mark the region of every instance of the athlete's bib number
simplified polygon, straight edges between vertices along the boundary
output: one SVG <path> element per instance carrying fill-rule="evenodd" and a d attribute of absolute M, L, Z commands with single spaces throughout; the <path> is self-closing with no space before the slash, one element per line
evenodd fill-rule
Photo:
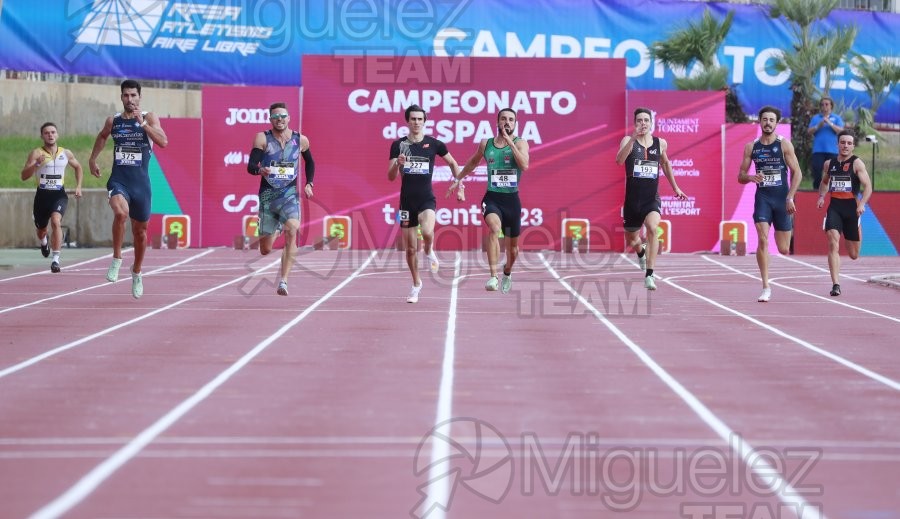
<path fill-rule="evenodd" d="M 777 170 L 760 170 L 759 173 L 763 175 L 763 181 L 759 184 L 763 187 L 778 187 L 782 185 L 782 179 L 781 172 Z"/>
<path fill-rule="evenodd" d="M 429 174 L 429 162 L 428 158 L 411 156 L 413 157 L 408 157 L 404 164 L 404 174 L 416 174 L 425 175 Z"/>
<path fill-rule="evenodd" d="M 833 192 L 847 193 L 852 192 L 852 185 L 851 180 L 847 177 L 832 177 L 830 183 L 830 191 Z"/>
<path fill-rule="evenodd" d="M 58 190 L 62 189 L 63 185 L 62 176 L 60 175 L 41 175 L 39 183 L 39 188 L 47 190 Z"/>
<path fill-rule="evenodd" d="M 490 181 L 491 186 L 495 188 L 517 188 L 518 182 L 517 171 L 513 169 L 498 169 L 491 172 Z"/>
<path fill-rule="evenodd" d="M 142 166 L 142 155 L 141 148 L 137 147 L 119 146 L 114 148 L 114 164 L 118 166 Z"/>
<path fill-rule="evenodd" d="M 656 161 L 644 160 L 636 159 L 634 162 L 634 170 L 633 175 L 635 178 L 652 179 L 658 178 L 659 163 Z"/>
<path fill-rule="evenodd" d="M 280 181 L 289 181 L 294 179 L 296 175 L 294 165 L 293 163 L 281 163 L 270 166 L 269 175 L 273 180 Z"/>

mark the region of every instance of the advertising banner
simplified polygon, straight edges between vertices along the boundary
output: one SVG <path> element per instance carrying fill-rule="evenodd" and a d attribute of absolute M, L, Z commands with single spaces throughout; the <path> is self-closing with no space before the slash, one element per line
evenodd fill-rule
<path fill-rule="evenodd" d="M 396 2 L 296 2 L 285 0 L 246 0 L 238 3 L 215 0 L 133 0 L 126 2 L 98 0 L 67 0 L 52 9 L 38 2 L 3 2 L 0 17 L 0 69 L 242 85 L 299 86 L 304 76 L 298 56 L 319 54 L 463 57 L 550 58 L 624 58 L 628 90 L 672 90 L 674 78 L 696 72 L 673 69 L 649 58 L 651 45 L 690 23 L 698 23 L 707 8 L 720 21 L 732 10 L 736 17 L 715 58 L 728 69 L 727 83 L 734 86 L 748 114 L 769 103 L 787 113 L 790 104 L 789 73 L 775 70 L 775 59 L 794 45 L 794 29 L 783 18 L 771 19 L 769 6 L 762 3 L 743 5 L 734 3 L 655 0 L 636 2 L 625 0 L 532 0 L 524 10 L 519 3 L 500 0 Z M 824 20 L 813 25 L 817 34 L 836 34 L 853 25 L 860 30 L 852 50 L 871 59 L 900 59 L 896 36 L 900 31 L 900 14 L 836 9 Z M 831 74 L 830 95 L 845 106 L 869 106 L 871 101 L 856 69 L 844 60 Z M 877 120 L 892 123 L 900 118 L 900 97 L 895 89 L 877 113 Z M 823 89 L 826 75 L 823 69 L 814 80 Z"/>
<path fill-rule="evenodd" d="M 391 142 L 409 132 L 403 114 L 408 105 L 419 104 L 427 111 L 426 133 L 444 142 L 461 167 L 476 150 L 482 139 L 494 137 L 498 111 L 509 106 L 517 112 L 517 135 L 530 143 L 530 165 L 523 175 L 520 186 L 522 235 L 519 244 L 524 250 L 559 249 L 563 218 L 583 218 L 591 220 L 591 250 L 611 250 L 622 241 L 612 239 L 621 222 L 618 212 L 625 181 L 610 158 L 614 157 L 623 131 L 625 96 L 624 60 L 518 60 L 510 58 L 454 58 L 323 56 L 304 56 L 303 129 L 310 140 L 317 167 L 316 196 L 309 219 L 312 226 L 328 215 L 351 216 L 353 248 L 380 248 L 393 246 L 397 232 L 400 179 L 390 182 L 387 177 Z M 487 179 L 484 161 L 467 180 L 465 203 L 443 197 L 450 184 L 450 169 L 442 159 L 437 157 L 432 186 L 437 198 L 436 229 L 438 249 L 480 248 L 484 225 L 480 207 Z"/>

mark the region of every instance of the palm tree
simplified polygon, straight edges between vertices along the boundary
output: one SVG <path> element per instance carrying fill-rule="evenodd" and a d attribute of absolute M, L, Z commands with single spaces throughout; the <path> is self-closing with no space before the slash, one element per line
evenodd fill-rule
<path fill-rule="evenodd" d="M 687 27 L 673 32 L 666 40 L 654 42 L 651 46 L 649 52 L 651 59 L 657 59 L 665 65 L 672 67 L 679 67 L 686 71 L 693 66 L 693 72 L 683 77 L 675 77 L 674 84 L 678 90 L 725 90 L 728 121 L 736 122 L 746 121 L 747 117 L 741 108 L 734 90 L 727 84 L 728 68 L 719 65 L 716 58 L 718 50 L 730 30 L 735 12 L 730 11 L 720 24 L 706 8 L 699 23 L 690 22 Z"/>
<path fill-rule="evenodd" d="M 855 52 L 851 65 L 860 81 L 864 86 L 871 100 L 870 108 L 860 107 L 858 111 L 859 117 L 859 133 L 865 135 L 879 133 L 872 127 L 874 118 L 880 106 L 891 92 L 900 82 L 900 65 L 892 61 L 885 59 L 878 60 L 866 57 Z"/>
<path fill-rule="evenodd" d="M 825 18 L 837 7 L 839 0 L 774 0 L 769 10 L 769 16 L 774 19 L 784 17 L 787 21 L 794 35 L 793 49 L 785 51 L 782 56 L 775 64 L 775 71 L 790 71 L 792 140 L 799 160 L 803 168 L 807 168 L 811 147 L 811 138 L 806 131 L 815 108 L 817 99 L 821 95 L 826 95 L 830 87 L 830 72 L 837 67 L 847 54 L 852 46 L 858 31 L 855 26 L 841 28 L 833 33 L 824 34 L 814 30 L 813 24 Z M 821 94 L 814 81 L 824 67 L 825 75 L 825 86 Z"/>

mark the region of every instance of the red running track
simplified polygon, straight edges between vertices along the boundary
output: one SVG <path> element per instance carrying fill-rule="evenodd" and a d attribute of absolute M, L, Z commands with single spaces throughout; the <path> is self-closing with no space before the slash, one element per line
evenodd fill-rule
<path fill-rule="evenodd" d="M 275 260 L 236 250 L 153 250 L 145 263 L 145 297 L 132 300 L 127 278 L 112 285 L 103 279 L 109 256 L 70 266 L 60 275 L 20 269 L 0 273 L 2 344 L 0 353 L 0 499 L 3 517 L 225 517 L 520 518 L 673 517 L 898 517 L 897 475 L 900 469 L 900 372 L 895 339 L 900 333 L 897 290 L 866 282 L 870 277 L 898 272 L 899 259 L 871 257 L 843 264 L 842 297 L 828 298 L 830 283 L 823 257 L 772 258 L 773 301 L 755 303 L 760 287 L 754 258 L 664 254 L 657 265 L 659 291 L 647 293 L 635 263 L 621 255 L 523 254 L 509 294 L 485 292 L 485 262 L 481 254 L 443 252 L 440 274 L 427 276 L 418 305 L 404 303 L 411 282 L 402 255 L 393 251 L 303 252 L 292 274 L 288 298 L 274 295 Z"/>

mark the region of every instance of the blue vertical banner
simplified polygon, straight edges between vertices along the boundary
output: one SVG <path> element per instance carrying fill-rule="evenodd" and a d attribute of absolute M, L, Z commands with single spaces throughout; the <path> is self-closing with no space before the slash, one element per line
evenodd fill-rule
<path fill-rule="evenodd" d="M 736 87 L 745 110 L 752 113 L 765 103 L 789 111 L 788 74 L 774 71 L 773 60 L 792 45 L 792 31 L 783 19 L 770 19 L 767 6 L 678 1 L 582 0 L 531 0 L 526 10 L 519 4 L 497 0 L 358 0 L 354 1 L 312 0 L 300 2 L 281 0 L 66 0 L 60 9 L 22 0 L 7 0 L 0 14 L 0 69 L 227 84 L 296 86 L 301 84 L 301 55 L 418 55 L 482 57 L 625 58 L 628 89 L 635 90 L 671 90 L 677 74 L 693 73 L 668 69 L 648 57 L 649 46 L 699 18 L 708 7 L 718 19 L 735 10 L 734 23 L 716 58 L 729 69 L 728 82 Z M 835 32 L 854 24 L 860 32 L 853 50 L 872 59 L 900 59 L 896 35 L 900 33 L 900 14 L 836 10 L 816 27 Z M 831 95 L 847 106 L 867 106 L 871 102 L 853 67 L 845 62 L 832 72 Z M 879 122 L 900 121 L 900 94 L 895 88 L 877 114 Z M 817 82 L 823 88 L 824 73 L 820 73 Z"/>

